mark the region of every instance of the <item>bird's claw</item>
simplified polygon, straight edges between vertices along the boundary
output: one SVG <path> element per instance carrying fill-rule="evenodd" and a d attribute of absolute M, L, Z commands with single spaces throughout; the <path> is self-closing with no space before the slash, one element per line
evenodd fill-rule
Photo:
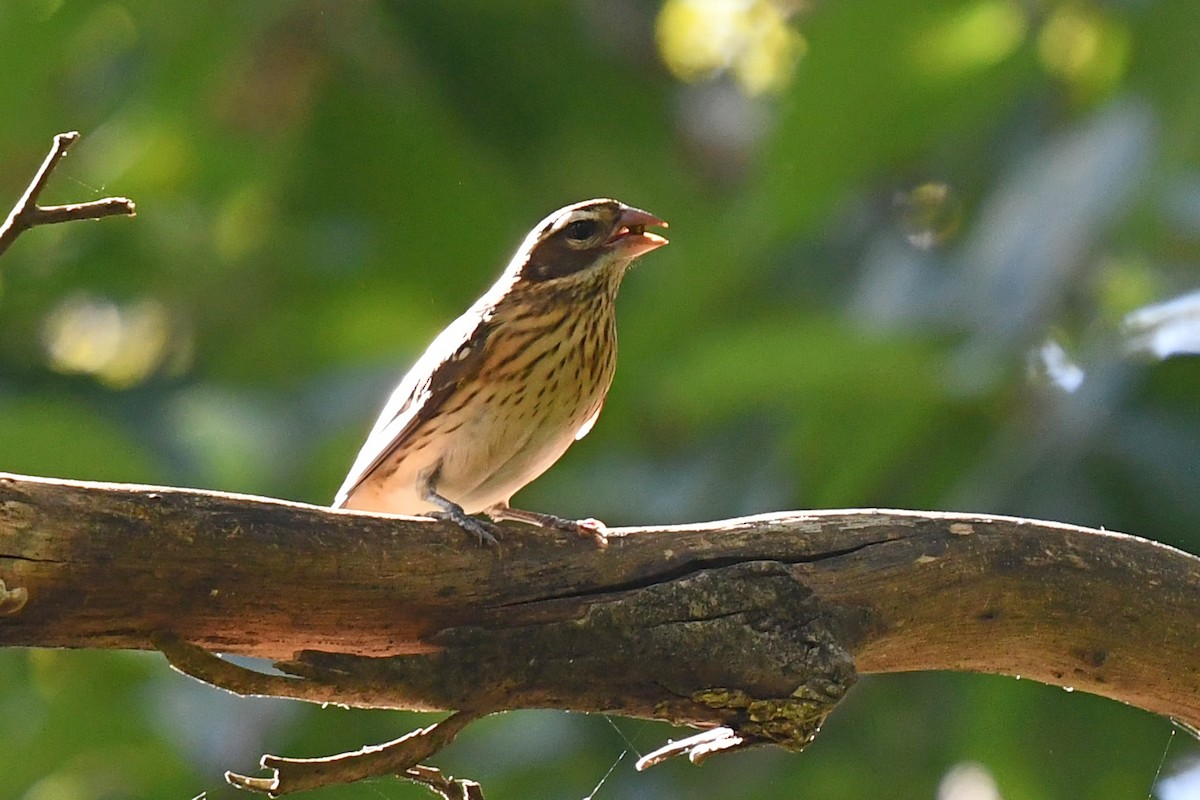
<path fill-rule="evenodd" d="M 609 546 L 608 535 L 609 530 L 603 522 L 594 518 L 586 518 L 574 522 L 573 527 L 580 536 L 592 538 L 598 548 L 605 549 Z"/>
<path fill-rule="evenodd" d="M 608 548 L 608 528 L 600 520 L 589 518 L 579 520 L 569 519 L 546 513 L 512 508 L 506 504 L 491 507 L 485 512 L 494 520 L 509 519 L 535 526 L 575 533 L 583 537 L 592 539 L 599 549 Z"/>
<path fill-rule="evenodd" d="M 568 532 L 573 532 L 584 538 L 591 538 L 600 549 L 605 549 L 609 546 L 608 537 L 608 527 L 601 521 L 594 518 L 588 518 L 577 520 L 563 518 L 552 515 L 544 515 L 543 525 Z"/>
<path fill-rule="evenodd" d="M 469 516 L 462 512 L 446 511 L 431 512 L 428 516 L 433 518 L 454 523 L 465 531 L 478 537 L 480 544 L 484 545 L 499 546 L 499 541 L 497 535 L 499 531 L 498 527 L 488 522 Z"/>

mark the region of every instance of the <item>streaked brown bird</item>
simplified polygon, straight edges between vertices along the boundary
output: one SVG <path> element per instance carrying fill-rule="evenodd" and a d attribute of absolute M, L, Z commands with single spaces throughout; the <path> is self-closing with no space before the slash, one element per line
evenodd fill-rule
<path fill-rule="evenodd" d="M 594 536 L 603 545 L 603 525 L 594 520 L 576 521 L 510 507 L 511 496 L 546 470 L 593 427 L 614 375 L 616 355 L 615 300 L 623 276 L 636 258 L 668 242 L 645 226 L 666 226 L 664 220 L 609 198 L 571 204 L 550 214 L 529 233 L 496 283 L 435 339 L 394 391 L 337 494 L 334 507 L 393 513 L 420 514 L 451 520 L 488 543 L 495 543 L 496 527 L 469 515 L 483 512 L 496 521 L 507 519 Z"/>

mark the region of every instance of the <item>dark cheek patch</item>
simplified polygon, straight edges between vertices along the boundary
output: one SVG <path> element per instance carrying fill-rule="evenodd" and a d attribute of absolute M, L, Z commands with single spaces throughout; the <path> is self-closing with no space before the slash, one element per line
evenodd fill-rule
<path fill-rule="evenodd" d="M 566 276 L 586 269 L 593 263 L 599 254 L 597 249 L 592 248 L 580 250 L 569 247 L 556 236 L 540 243 L 534 247 L 521 273 L 522 278 L 532 281 L 543 281 Z"/>

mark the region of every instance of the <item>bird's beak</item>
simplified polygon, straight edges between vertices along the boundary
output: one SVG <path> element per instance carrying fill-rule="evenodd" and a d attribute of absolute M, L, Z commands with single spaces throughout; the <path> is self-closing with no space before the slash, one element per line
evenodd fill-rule
<path fill-rule="evenodd" d="M 618 245 L 623 252 L 634 258 L 669 243 L 667 239 L 655 233 L 645 231 L 645 226 L 668 227 L 668 223 L 641 209 L 625 206 L 622 210 L 616 230 L 610 238 L 608 243 Z"/>

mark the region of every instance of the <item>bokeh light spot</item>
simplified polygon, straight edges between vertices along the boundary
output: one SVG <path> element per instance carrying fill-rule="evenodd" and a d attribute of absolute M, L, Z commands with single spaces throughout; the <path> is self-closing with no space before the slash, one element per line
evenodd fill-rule
<path fill-rule="evenodd" d="M 673 75 L 686 82 L 702 81 L 730 72 L 744 91 L 752 95 L 779 91 L 786 87 L 805 48 L 804 38 L 789 24 L 787 13 L 777 4 L 768 0 L 667 0 L 660 11 L 656 24 L 656 36 L 661 57 Z"/>
<path fill-rule="evenodd" d="M 81 776 L 71 773 L 56 772 L 46 776 L 37 782 L 23 795 L 22 800 L 94 800 L 98 796 L 88 789 L 85 782 Z"/>
<path fill-rule="evenodd" d="M 1100 92 L 1115 85 L 1124 73 L 1129 49 L 1129 33 L 1123 26 L 1097 9 L 1069 5 L 1057 8 L 1045 23 L 1038 38 L 1038 52 L 1042 63 L 1047 71 L 1064 79 L 1086 93 Z"/>
<path fill-rule="evenodd" d="M 898 194 L 895 200 L 906 239 L 915 247 L 925 251 L 949 241 L 960 228 L 962 217 L 962 204 L 949 185 L 939 182 L 926 182 L 909 191 Z"/>
<path fill-rule="evenodd" d="M 1161 360 L 1177 355 L 1200 355 L 1200 291 L 1195 291 L 1163 302 L 1141 308 L 1126 316 L 1123 327 L 1129 349 L 1135 352 L 1145 352 Z"/>
<path fill-rule="evenodd" d="M 945 775 L 939 784 L 937 792 L 937 800 L 1002 800 L 1002 796 L 996 783 L 989 770 L 981 764 L 973 762 L 962 762 L 952 767 Z"/>
<path fill-rule="evenodd" d="M 63 300 L 45 318 L 42 328 L 43 345 L 51 368 L 58 372 L 90 375 L 111 388 L 122 389 L 138 384 L 155 372 L 164 362 L 172 350 L 172 327 L 170 315 L 162 304 L 152 299 L 142 299 L 127 305 L 119 305 L 107 299 L 84 294 L 75 294 Z"/>
<path fill-rule="evenodd" d="M 917 40 L 915 54 L 917 63 L 926 74 L 953 77 L 998 64 L 1014 52 L 1024 39 L 1027 27 L 1026 15 L 1019 5 L 1008 0 L 984 0 L 964 7 L 940 20 Z"/>
<path fill-rule="evenodd" d="M 1031 382 L 1053 387 L 1068 394 L 1076 392 L 1083 384 L 1086 376 L 1084 369 L 1071 358 L 1064 347 L 1055 339 L 1048 339 L 1029 353 L 1028 369 Z"/>

